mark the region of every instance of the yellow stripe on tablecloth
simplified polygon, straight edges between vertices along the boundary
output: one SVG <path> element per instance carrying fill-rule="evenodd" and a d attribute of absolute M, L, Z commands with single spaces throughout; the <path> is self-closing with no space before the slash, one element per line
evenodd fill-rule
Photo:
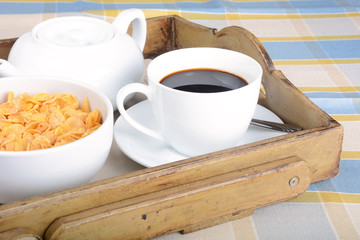
<path fill-rule="evenodd" d="M 360 204 L 360 194 L 345 193 L 327 192 L 306 192 L 297 198 L 288 201 L 288 202 L 307 203 L 316 203 L 321 202 L 328 203 L 326 202 L 345 203 L 353 203 Z"/>
<path fill-rule="evenodd" d="M 333 115 L 335 114 L 331 115 L 331 117 L 335 119 L 337 121 L 360 121 L 360 114 L 348 115 Z"/>
<path fill-rule="evenodd" d="M 326 18 L 333 18 L 356 17 L 360 17 L 360 12 L 340 13 L 313 14 L 259 14 L 230 13 L 210 13 L 190 12 L 175 10 L 170 11 L 166 10 L 150 9 L 142 9 L 145 13 L 146 17 L 164 15 L 168 15 L 169 13 L 178 15 L 189 20 L 193 19 L 216 20 L 229 20 L 254 19 L 258 20 L 265 19 L 293 19 Z M 87 10 L 83 12 L 85 12 L 100 15 L 105 15 L 110 17 L 114 17 L 118 14 L 113 14 L 119 12 L 116 10 Z"/>
<path fill-rule="evenodd" d="M 326 211 L 326 216 L 327 214 L 328 219 L 331 224 L 333 229 L 336 233 L 338 239 L 351 239 L 355 240 L 353 236 L 357 236 L 355 225 L 352 220 L 344 204 L 332 203 L 323 203 L 323 206 Z"/>
<path fill-rule="evenodd" d="M 360 35 L 336 35 L 332 36 L 301 36 L 281 37 L 259 37 L 257 38 L 261 41 L 306 41 L 325 40 L 343 40 L 356 39 L 360 39 Z"/>
<path fill-rule="evenodd" d="M 232 221 L 231 224 L 232 225 L 235 237 L 235 239 L 239 240 L 240 239 L 254 240 L 258 239 L 256 235 L 256 230 L 252 217 L 244 217 L 246 218 L 242 218 Z"/>
<path fill-rule="evenodd" d="M 342 151 L 341 156 L 342 159 L 360 159 L 360 151 Z"/>
<path fill-rule="evenodd" d="M 338 239 L 345 239 L 360 240 L 360 235 L 357 239 L 355 236 L 358 236 L 356 228 L 356 222 L 354 222 L 351 216 L 350 217 L 351 213 L 347 211 L 347 207 L 346 206 L 342 204 L 332 203 L 324 203 L 323 205 L 326 211 L 329 220 L 332 224 L 333 228 L 336 232 L 338 237 Z"/>
<path fill-rule="evenodd" d="M 330 64 L 358 64 L 360 63 L 360 59 L 356 58 L 354 59 L 314 59 L 294 60 L 273 60 L 273 63 L 277 65 L 311 65 Z"/>
<path fill-rule="evenodd" d="M 360 86 L 341 86 L 337 87 L 299 87 L 297 88 L 303 92 L 356 92 L 360 91 Z"/>
<path fill-rule="evenodd" d="M 178 14 L 185 18 L 189 19 L 220 20 L 250 20 L 255 19 L 253 20 L 284 19 L 300 19 L 333 18 L 358 17 L 360 17 L 360 12 L 340 13 L 313 14 L 297 14 L 299 13 L 293 14 L 255 14 L 233 13 L 208 13 L 188 12 L 178 11 Z"/>
<path fill-rule="evenodd" d="M 300 19 L 321 18 L 335 18 L 354 17 L 358 17 L 360 16 L 360 12 L 350 12 L 348 13 L 336 13 L 316 14 L 301 14 L 297 13 L 293 14 L 252 14 L 232 13 L 226 13 L 226 16 L 228 20 L 249 19 Z"/>
<path fill-rule="evenodd" d="M 41 2 L 42 3 L 55 3 L 59 1 L 57 0 L 0 0 L 0 2 L 14 2 L 29 3 L 33 3 L 31 2 L 37 3 Z M 75 2 L 78 0 L 60 0 L 63 2 Z"/>

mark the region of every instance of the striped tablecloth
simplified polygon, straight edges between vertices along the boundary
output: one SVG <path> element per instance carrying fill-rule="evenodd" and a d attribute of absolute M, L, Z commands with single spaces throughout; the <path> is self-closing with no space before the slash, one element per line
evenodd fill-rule
<path fill-rule="evenodd" d="M 61 1 L 43 0 L 17 0 L 12 1 L 0 0 L 0 39 L 18 37 L 38 23 L 49 18 L 67 15 L 94 15 L 110 21 L 123 9 L 132 8 L 139 8 L 143 10 L 147 18 L 163 15 L 176 14 L 194 22 L 210 27 L 220 29 L 227 26 L 235 25 L 245 27 L 257 36 L 268 51 L 277 69 L 282 70 L 284 74 L 314 102 L 344 126 L 345 132 L 340 171 L 339 175 L 332 179 L 312 184 L 306 193 L 299 198 L 291 201 L 280 203 L 259 209 L 251 216 L 186 235 L 175 233 L 160 237 L 158 239 L 293 239 L 314 239 L 318 240 L 343 239 L 360 239 L 360 0 L 262 0 L 258 1 L 242 0 L 194 0 L 190 1 L 162 0 L 143 1 L 139 0 L 101 0 L 65 0 Z"/>

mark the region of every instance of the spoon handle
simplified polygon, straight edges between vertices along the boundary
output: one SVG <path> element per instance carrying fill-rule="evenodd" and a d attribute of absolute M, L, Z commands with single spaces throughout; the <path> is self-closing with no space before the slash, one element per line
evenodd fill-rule
<path fill-rule="evenodd" d="M 302 130 L 302 128 L 298 126 L 291 124 L 278 123 L 269 121 L 262 120 L 256 119 L 252 119 L 251 124 L 251 125 L 265 128 L 278 131 L 289 132 L 296 132 Z"/>

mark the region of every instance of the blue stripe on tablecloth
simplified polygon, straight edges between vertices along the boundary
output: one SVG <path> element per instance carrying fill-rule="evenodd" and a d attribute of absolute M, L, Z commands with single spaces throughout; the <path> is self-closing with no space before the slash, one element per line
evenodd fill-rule
<path fill-rule="evenodd" d="M 360 39 L 350 39 L 348 40 L 336 40 L 328 41 L 330 40 L 308 41 L 263 41 L 262 43 L 269 53 L 273 60 L 290 60 L 294 59 L 298 60 L 311 59 L 360 59 Z"/>
<path fill-rule="evenodd" d="M 316 1 L 310 0 L 308 1 L 245 1 L 228 1 L 224 2 L 224 5 L 229 7 L 234 8 L 239 12 L 251 12 L 255 13 L 259 12 L 266 13 L 302 13 L 306 14 L 321 13 L 342 13 L 351 10 L 356 12 L 360 7 L 360 1 L 356 1 L 340 2 L 336 0 L 318 0 Z"/>
<path fill-rule="evenodd" d="M 350 159 L 348 160 L 343 160 L 341 161 L 339 174 L 335 177 L 331 179 L 311 184 L 307 191 L 333 192 L 346 193 L 360 194 L 360 159 Z"/>
<path fill-rule="evenodd" d="M 305 95 L 310 98 L 313 102 L 327 113 L 331 115 L 341 114 L 343 115 L 360 114 L 360 92 L 306 92 Z"/>
<path fill-rule="evenodd" d="M 134 4 L 110 3 L 100 3 L 84 1 L 66 2 L 45 2 L 47 3 L 39 2 L 34 2 L 26 3 L 13 1 L 15 2 L 0 2 L 0 14 L 26 14 L 45 13 L 49 13 L 58 12 L 56 13 L 65 12 L 79 12 L 92 10 L 125 9 L 134 7 Z M 152 8 L 166 9 L 166 4 L 158 3 L 160 4 L 151 4 Z M 149 4 L 137 4 L 137 8 L 144 9 L 149 8 Z M 21 8 L 17 5 L 21 3 Z"/>
<path fill-rule="evenodd" d="M 354 114 L 360 114 L 360 92 L 307 92 L 303 93 L 308 97 L 317 105 L 327 113 L 331 115 L 340 114 L 345 114 L 349 115 Z"/>
<path fill-rule="evenodd" d="M 39 13 L 43 13 L 43 3 L 37 3 L 17 2 L 0 2 L 0 14 L 16 14 Z"/>
<path fill-rule="evenodd" d="M 360 8 L 360 1 L 354 0 L 349 0 L 345 2 L 340 2 L 335 0 L 301 1 L 261 1 L 257 2 L 251 1 L 229 1 L 211 0 L 203 2 L 192 1 L 170 2 L 147 2 L 119 1 L 108 2 L 96 1 L 84 1 L 84 0 L 69 2 L 23 2 L 20 0 L 16 1 L 0 1 L 0 14 L 41 13 L 45 13 L 50 12 L 53 8 L 48 6 L 56 4 L 56 12 L 96 10 L 119 9 L 125 9 L 135 7 L 142 9 L 178 10 L 181 11 L 193 11 L 213 13 L 225 13 L 229 12 L 248 13 L 288 14 L 290 13 L 311 14 L 334 13 L 359 12 Z M 18 4 L 23 5 L 20 9 Z"/>
<path fill-rule="evenodd" d="M 226 8 L 220 3 L 216 1 L 204 2 L 173 2 L 175 3 L 167 2 L 161 3 L 160 1 L 157 3 L 136 3 L 136 4 L 129 2 L 130 3 L 122 2 L 99 2 L 85 1 L 79 0 L 81 1 L 67 2 L 27 2 L 25 3 L 20 1 L 4 2 L 0 2 L 0 14 L 24 14 L 43 13 L 47 13 L 54 12 L 53 8 L 48 6 L 56 5 L 55 12 L 72 12 L 77 11 L 79 12 L 91 10 L 104 10 L 136 8 L 143 9 L 177 10 L 182 11 L 198 12 L 217 13 L 223 14 L 226 13 Z M 20 9 L 19 4 L 22 4 Z"/>
<path fill-rule="evenodd" d="M 360 98 L 360 92 L 308 92 L 304 93 L 307 97 L 312 98 Z"/>
<path fill-rule="evenodd" d="M 330 40 L 324 41 L 319 41 L 320 44 L 324 50 L 328 53 L 330 58 L 338 59 L 339 58 L 360 58 L 360 39 L 356 39 L 352 40 L 340 40 L 328 41 Z"/>
<path fill-rule="evenodd" d="M 360 98 L 310 98 L 312 102 L 313 102 L 328 114 L 332 115 L 339 114 L 343 115 L 346 114 L 350 115 L 351 114 L 360 114 Z"/>

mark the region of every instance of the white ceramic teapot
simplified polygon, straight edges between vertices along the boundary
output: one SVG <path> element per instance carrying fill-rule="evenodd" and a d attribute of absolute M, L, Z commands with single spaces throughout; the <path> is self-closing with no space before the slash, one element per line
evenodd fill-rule
<path fill-rule="evenodd" d="M 138 9 L 129 9 L 121 12 L 115 19 L 112 24 L 96 18 L 82 16 L 64 17 L 54 18 L 43 22 L 35 26 L 31 31 L 24 34 L 16 41 L 9 54 L 8 61 L 0 59 L 0 77 L 19 75 L 41 75 L 62 77 L 86 83 L 102 91 L 108 96 L 114 107 L 116 107 L 115 98 L 118 91 L 124 85 L 142 80 L 144 72 L 144 58 L 142 53 L 146 39 L 146 20 L 142 11 Z M 127 34 L 130 23 L 134 23 L 132 37 Z"/>

